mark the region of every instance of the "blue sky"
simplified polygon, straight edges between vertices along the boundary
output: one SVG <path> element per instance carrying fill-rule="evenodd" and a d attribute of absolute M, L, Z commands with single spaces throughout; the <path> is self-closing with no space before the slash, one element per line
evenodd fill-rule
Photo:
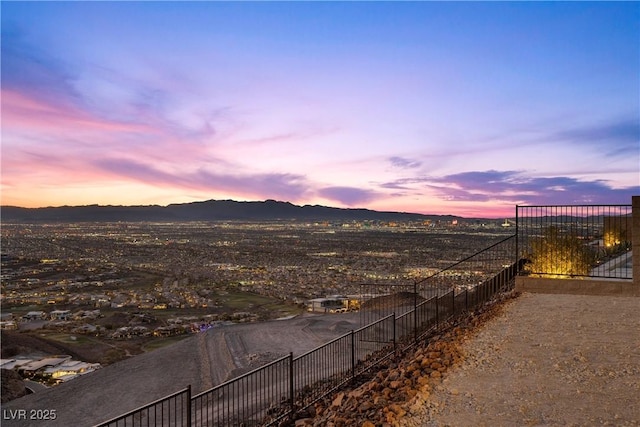
<path fill-rule="evenodd" d="M 76 204 L 165 204 L 211 199 L 261 200 L 274 199 L 296 203 L 471 216 L 502 216 L 512 213 L 516 204 L 630 203 L 630 196 L 640 194 L 640 3 L 633 2 L 44 2 L 2 2 L 2 204 L 36 207 Z"/>

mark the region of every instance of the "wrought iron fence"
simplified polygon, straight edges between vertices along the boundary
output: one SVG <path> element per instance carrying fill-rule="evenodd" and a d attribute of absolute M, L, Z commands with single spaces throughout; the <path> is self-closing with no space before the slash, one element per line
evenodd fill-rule
<path fill-rule="evenodd" d="M 418 295 L 415 282 L 411 283 L 401 283 L 373 284 L 369 283 L 361 285 L 361 301 L 359 315 L 361 324 L 366 325 L 374 322 L 381 318 L 394 314 L 399 316 L 412 310 L 424 299 Z"/>
<path fill-rule="evenodd" d="M 441 295 L 452 290 L 457 294 L 466 289 L 477 291 L 477 287 L 483 284 L 488 280 L 493 280 L 497 275 L 513 266 L 518 260 L 516 256 L 516 249 L 517 243 L 516 236 L 512 235 L 476 253 L 453 264 L 434 274 L 416 282 L 418 292 L 425 298 L 435 295 Z"/>
<path fill-rule="evenodd" d="M 291 404 L 292 388 L 291 362 L 292 354 L 286 356 L 199 394 L 193 397 L 191 401 L 191 406 L 193 425 L 197 427 L 254 425 L 261 425 L 263 419 L 275 413 L 274 420 L 278 420 L 286 416 L 286 412 L 281 414 L 280 408 Z"/>
<path fill-rule="evenodd" d="M 293 372 L 296 396 L 296 409 L 303 409 L 347 383 L 393 354 L 395 338 L 394 333 L 394 316 L 390 315 L 373 323 L 335 339 L 326 344 L 293 359 Z"/>
<path fill-rule="evenodd" d="M 523 265 L 522 261 L 516 258 L 516 235 L 512 235 L 466 258 L 447 267 L 432 275 L 411 284 L 383 285 L 363 285 L 363 293 L 371 297 L 366 303 L 361 305 L 361 319 L 370 321 L 382 313 L 391 311 L 402 314 L 396 318 L 397 339 L 403 346 L 410 346 L 452 318 L 481 305 L 498 293 L 511 289 L 514 283 L 514 279 Z"/>
<path fill-rule="evenodd" d="M 114 418 L 97 425 L 96 427 L 136 427 L 151 426 L 190 427 L 192 413 L 190 409 L 191 393 L 191 386 L 165 397 L 157 400 L 123 415 Z"/>
<path fill-rule="evenodd" d="M 516 214 L 518 245 L 518 255 L 528 261 L 524 269 L 530 274 L 555 277 L 594 277 L 628 279 L 632 278 L 631 266 L 632 262 L 631 250 L 632 212 L 632 205 L 575 205 L 573 206 L 516 206 Z"/>

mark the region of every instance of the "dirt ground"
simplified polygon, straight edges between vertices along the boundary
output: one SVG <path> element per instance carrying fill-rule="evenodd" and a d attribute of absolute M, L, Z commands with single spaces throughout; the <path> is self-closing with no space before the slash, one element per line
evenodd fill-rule
<path fill-rule="evenodd" d="M 595 425 L 640 426 L 640 297 L 525 294 L 509 302 L 503 314 L 483 325 L 476 335 L 463 344 L 465 359 L 462 364 L 450 370 L 432 392 L 421 409 L 402 420 L 401 426 L 591 426 Z"/>
<path fill-rule="evenodd" d="M 437 380 L 424 402 L 401 419 L 400 426 L 592 426 L 597 425 L 640 426 L 640 312 L 640 297 L 623 297 L 525 294 L 507 302 L 503 312 L 480 326 L 462 343 L 465 360 L 447 371 L 442 380 Z M 299 354 L 357 326 L 357 316 L 345 315 L 303 316 L 285 321 L 238 325 L 209 331 L 160 349 L 125 360 L 63 385 L 3 404 L 1 409 L 57 409 L 58 419 L 45 425 L 91 425 L 141 405 L 191 384 L 195 393 L 209 388 L 241 370 L 249 369 L 255 361 L 264 362 L 293 352 Z M 3 426 L 34 425 L 16 420 L 3 420 Z"/>
<path fill-rule="evenodd" d="M 191 385 L 193 394 L 204 391 L 260 364 L 293 353 L 298 355 L 316 347 L 359 326 L 359 313 L 344 313 L 329 315 L 312 315 L 306 314 L 287 320 L 232 325 L 214 328 L 165 347 L 124 360 L 63 384 L 3 404 L 2 409 L 13 415 L 16 411 L 55 410 L 57 419 L 39 423 L 17 417 L 3 419 L 2 426 L 89 426 L 122 414 Z"/>

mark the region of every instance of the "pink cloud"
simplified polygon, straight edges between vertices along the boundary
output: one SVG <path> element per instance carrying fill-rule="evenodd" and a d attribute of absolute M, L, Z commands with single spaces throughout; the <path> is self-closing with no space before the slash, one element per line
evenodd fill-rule
<path fill-rule="evenodd" d="M 3 128 L 9 131 L 19 129 L 26 129 L 32 132 L 76 133 L 80 131 L 158 133 L 154 128 L 138 123 L 128 123 L 104 120 L 91 115 L 86 112 L 64 104 L 52 104 L 16 91 L 2 89 L 2 110 Z"/>
<path fill-rule="evenodd" d="M 308 190 L 308 184 L 304 176 L 292 174 L 274 173 L 254 173 L 250 174 L 213 172 L 204 170 L 188 171 L 166 171 L 148 164 L 122 158 L 110 158 L 96 161 L 94 166 L 98 168 L 103 174 L 160 187 L 172 187 L 177 189 L 192 189 L 201 191 L 226 192 L 239 195 L 290 200 L 300 200 Z"/>
<path fill-rule="evenodd" d="M 151 117 L 147 120 L 135 123 L 109 119 L 63 102 L 57 104 L 53 101 L 13 90 L 2 89 L 3 147 L 3 165 L 12 165 L 4 172 L 24 170 L 29 167 L 43 168 L 52 172 L 57 167 L 64 168 L 56 175 L 67 176 L 72 169 L 73 176 L 86 178 L 89 174 L 101 174 L 92 165 L 93 161 L 113 156 L 132 159 L 144 163 L 181 165 L 182 169 L 190 169 L 204 164 L 229 166 L 210 153 L 210 146 L 198 135 L 180 135 L 173 125 L 157 117 Z"/>

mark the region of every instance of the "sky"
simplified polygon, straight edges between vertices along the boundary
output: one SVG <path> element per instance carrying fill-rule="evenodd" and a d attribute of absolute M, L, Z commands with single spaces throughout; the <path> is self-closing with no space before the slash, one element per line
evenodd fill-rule
<path fill-rule="evenodd" d="M 32 207 L 72 205 L 163 205 L 215 199 L 288 201 L 295 204 L 479 217 L 514 216 L 516 205 L 631 204 L 631 195 L 640 195 L 640 2 L 20 2 L 1 2 L 1 205 Z"/>

